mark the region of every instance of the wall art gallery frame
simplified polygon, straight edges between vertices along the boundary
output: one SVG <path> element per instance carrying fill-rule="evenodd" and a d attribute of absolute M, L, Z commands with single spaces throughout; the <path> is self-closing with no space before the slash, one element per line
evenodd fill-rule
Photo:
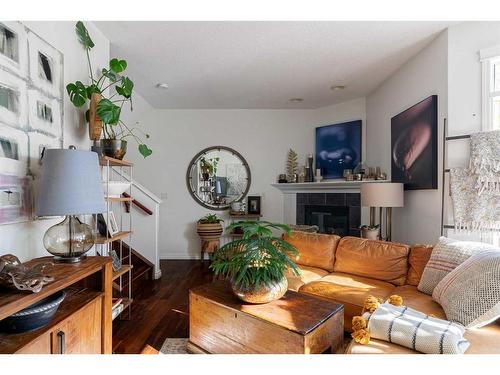
<path fill-rule="evenodd" d="M 391 118 L 391 176 L 392 182 L 404 183 L 405 190 L 438 189 L 438 183 L 438 95 L 432 95 Z"/>
<path fill-rule="evenodd" d="M 63 54 L 20 22 L 2 21 L 0 25 L 0 224 L 5 224 L 32 220 L 33 199 L 31 194 L 33 182 L 40 174 L 41 156 L 45 148 L 60 148 L 63 144 L 63 97 L 64 93 L 63 80 Z"/>
<path fill-rule="evenodd" d="M 353 170 L 362 160 L 362 120 L 356 120 L 347 122 L 317 127 L 315 140 L 316 144 L 316 169 L 320 169 L 323 179 L 335 179 L 342 178 L 345 169 L 349 169 Z"/>

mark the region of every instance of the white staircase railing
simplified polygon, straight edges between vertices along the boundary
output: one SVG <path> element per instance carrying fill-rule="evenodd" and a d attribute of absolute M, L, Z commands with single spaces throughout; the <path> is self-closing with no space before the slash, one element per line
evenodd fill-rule
<path fill-rule="evenodd" d="M 154 265 L 153 275 L 154 279 L 159 279 L 161 275 L 159 249 L 159 231 L 160 209 L 161 199 L 135 180 L 131 180 L 129 175 L 122 171 L 116 169 L 112 169 L 115 174 L 121 176 L 124 180 L 132 182 L 131 196 L 152 212 L 151 215 L 145 212 L 130 202 L 130 211 L 132 218 L 133 233 L 131 243 L 126 244 Z M 125 210 L 124 204 L 120 209 Z"/>

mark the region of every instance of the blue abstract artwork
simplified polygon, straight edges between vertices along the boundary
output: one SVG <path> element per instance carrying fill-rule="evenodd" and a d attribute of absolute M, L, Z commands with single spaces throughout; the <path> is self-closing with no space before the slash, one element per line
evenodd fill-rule
<path fill-rule="evenodd" d="M 354 169 L 361 160 L 362 120 L 357 120 L 348 122 L 324 126 L 316 128 L 316 168 L 321 170 L 322 175 L 324 179 L 329 179 L 342 178 L 344 169 Z"/>

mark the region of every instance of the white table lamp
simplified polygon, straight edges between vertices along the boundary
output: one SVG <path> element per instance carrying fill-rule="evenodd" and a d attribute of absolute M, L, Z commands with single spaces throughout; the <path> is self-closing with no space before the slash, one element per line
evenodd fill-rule
<path fill-rule="evenodd" d="M 390 241 L 392 236 L 391 234 L 392 230 L 392 207 L 404 207 L 404 187 L 402 183 L 388 183 L 382 182 L 380 183 L 363 183 L 361 186 L 361 205 L 363 206 L 370 207 L 370 224 L 371 226 L 375 225 L 375 208 L 380 207 L 380 226 L 382 223 L 382 208 L 386 208 L 386 221 L 385 240 Z"/>

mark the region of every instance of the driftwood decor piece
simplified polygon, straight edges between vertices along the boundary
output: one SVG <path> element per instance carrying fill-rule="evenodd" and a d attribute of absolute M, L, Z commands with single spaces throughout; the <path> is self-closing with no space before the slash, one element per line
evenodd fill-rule
<path fill-rule="evenodd" d="M 288 182 L 297 182 L 298 165 L 297 160 L 297 154 L 294 150 L 290 149 L 288 153 L 287 160 L 287 166 L 286 164 Z"/>
<path fill-rule="evenodd" d="M 45 273 L 52 269 L 53 263 L 48 262 L 38 264 L 30 268 L 22 264 L 18 258 L 10 253 L 6 255 L 0 256 L 0 284 L 7 286 L 13 286 L 17 289 L 23 291 L 27 290 L 36 293 L 40 292 L 43 286 L 54 280 L 54 278 Z"/>

